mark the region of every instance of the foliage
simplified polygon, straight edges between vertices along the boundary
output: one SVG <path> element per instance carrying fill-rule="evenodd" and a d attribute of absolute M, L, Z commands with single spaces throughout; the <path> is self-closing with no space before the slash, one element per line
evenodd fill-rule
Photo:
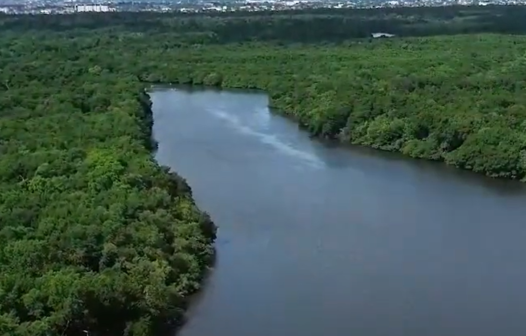
<path fill-rule="evenodd" d="M 142 92 L 147 84 L 160 82 L 240 88 L 258 88 L 268 92 L 271 104 L 316 135 L 402 153 L 417 158 L 442 160 L 449 164 L 493 176 L 522 179 L 526 176 L 526 41 L 524 37 L 486 33 L 524 32 L 524 7 L 488 7 L 360 10 L 311 10 L 298 12 L 197 15 L 146 13 L 81 14 L 68 16 L 0 16 L 0 195 L 0 336 L 79 335 L 86 329 L 94 335 L 153 335 L 165 321 L 179 321 L 187 296 L 198 287 L 203 269 L 211 259 L 215 228 L 208 216 L 197 209 L 192 200 L 190 190 L 182 178 L 157 165 L 152 158 L 150 99 Z M 404 36 L 388 39 L 359 39 L 379 30 Z M 456 35 L 470 32 L 485 34 Z"/>
<path fill-rule="evenodd" d="M 398 151 L 413 157 L 444 161 L 448 164 L 493 176 L 520 179 L 526 176 L 525 156 L 526 142 L 526 81 L 525 37 L 487 34 L 381 40 L 320 47 L 316 45 L 284 46 L 255 42 L 238 45 L 207 45 L 197 48 L 149 49 L 136 73 L 144 81 L 175 82 L 198 85 L 210 85 L 209 76 L 222 79 L 214 82 L 219 86 L 230 88 L 256 88 L 266 90 L 270 96 L 270 105 L 295 119 L 313 134 L 390 151 Z M 136 43 L 131 49 L 144 47 Z"/>
<path fill-rule="evenodd" d="M 54 37 L 36 43 L 28 34 L 21 41 L 3 37 L 0 106 L 0 248 L 0 335 L 19 336 L 82 335 L 85 329 L 92 335 L 152 335 L 162 323 L 179 321 L 187 296 L 197 289 L 204 269 L 211 260 L 215 229 L 208 216 L 197 209 L 192 200 L 190 190 L 183 179 L 156 164 L 149 153 L 151 113 L 147 97 L 136 77 L 112 71 L 90 60 L 90 52 L 83 54 L 82 40 L 68 42 Z"/>

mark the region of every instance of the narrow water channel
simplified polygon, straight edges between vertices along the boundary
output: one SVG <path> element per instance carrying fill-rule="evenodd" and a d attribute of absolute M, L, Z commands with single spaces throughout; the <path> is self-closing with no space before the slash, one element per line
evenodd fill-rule
<path fill-rule="evenodd" d="M 258 93 L 170 89 L 157 89 L 151 92 L 154 114 L 154 136 L 159 143 L 157 161 L 171 167 L 187 179 L 200 206 L 210 214 L 219 227 L 217 244 L 218 263 L 202 296 L 191 311 L 190 321 L 179 334 L 183 336 L 475 336 L 526 335 L 526 188 L 520 183 L 493 180 L 431 163 L 406 159 L 375 151 L 328 146 L 311 139 L 292 122 L 268 112 L 266 96 Z"/>

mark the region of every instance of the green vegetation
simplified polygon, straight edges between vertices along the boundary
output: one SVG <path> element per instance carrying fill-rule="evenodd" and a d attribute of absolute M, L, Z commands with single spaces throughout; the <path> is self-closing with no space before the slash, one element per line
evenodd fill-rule
<path fill-rule="evenodd" d="M 146 50 L 140 78 L 149 81 L 188 83 L 240 88 L 258 88 L 268 91 L 272 106 L 295 119 L 313 134 L 390 151 L 398 151 L 413 157 L 444 161 L 448 164 L 493 176 L 522 179 L 526 173 L 526 40 L 523 36 L 469 35 L 467 36 L 394 39 L 320 48 L 315 46 L 281 47 L 258 44 L 248 44 L 240 46 L 212 46 L 183 49 L 172 52 L 156 49 Z M 138 52 L 146 47 L 134 44 Z"/>
<path fill-rule="evenodd" d="M 0 336 L 36 336 L 83 335 L 86 329 L 94 336 L 129 335 L 153 335 L 164 325 L 180 321 L 186 297 L 197 289 L 203 272 L 213 255 L 212 244 L 216 230 L 208 216 L 196 209 L 185 181 L 154 162 L 149 151 L 151 115 L 149 101 L 136 77 L 108 70 L 89 58 L 101 51 L 84 44 L 90 40 L 67 40 L 57 36 L 37 40 L 29 34 L 19 40 L 16 34 L 9 37 L 2 35 L 0 109 Z"/>
<path fill-rule="evenodd" d="M 0 17 L 0 196 L 0 335 L 18 336 L 81 335 L 84 329 L 97 336 L 122 335 L 139 336 L 154 335 L 166 322 L 179 323 L 187 296 L 198 288 L 202 272 L 211 259 L 215 228 L 208 216 L 196 208 L 185 180 L 156 165 L 151 156 L 151 115 L 149 100 L 143 90 L 149 83 L 164 82 L 239 88 L 258 88 L 268 91 L 272 105 L 292 117 L 313 134 L 446 163 L 493 176 L 522 179 L 526 176 L 526 40 L 525 36 L 495 34 L 525 32 L 524 7 L 489 7 L 365 10 L 324 10 L 299 12 L 199 15 L 153 14 L 127 14 Z M 403 37 L 376 40 L 367 37 L 377 31 L 397 34 Z"/>

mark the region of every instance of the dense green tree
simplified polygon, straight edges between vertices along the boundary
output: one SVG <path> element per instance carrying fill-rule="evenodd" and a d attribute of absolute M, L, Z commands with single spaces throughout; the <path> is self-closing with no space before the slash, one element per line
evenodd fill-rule
<path fill-rule="evenodd" d="M 81 335 L 85 329 L 98 336 L 120 335 L 139 336 L 153 335 L 167 324 L 179 322 L 189 294 L 197 290 L 204 270 L 212 259 L 215 228 L 210 218 L 194 205 L 189 185 L 175 173 L 157 165 L 150 152 L 155 146 L 151 139 L 151 104 L 144 90 L 152 83 L 173 83 L 266 90 L 272 107 L 295 120 L 315 135 L 402 153 L 417 158 L 440 160 L 455 166 L 497 177 L 523 179 L 526 175 L 526 65 L 524 36 L 496 34 L 525 32 L 524 7 L 480 7 L 408 8 L 372 10 L 309 10 L 305 11 L 195 15 L 148 13 L 81 14 L 62 16 L 0 16 L 0 247 L 0 335 L 19 336 Z M 371 39 L 373 31 L 398 34 L 395 38 Z"/>
<path fill-rule="evenodd" d="M 188 296 L 198 288 L 200 279 L 213 254 L 212 244 L 216 229 L 208 217 L 197 209 L 192 200 L 190 190 L 182 178 L 155 163 L 151 155 L 151 110 L 141 84 L 134 75 L 112 71 L 111 66 L 96 58 L 98 50 L 83 48 L 94 40 L 55 35 L 40 40 L 31 34 L 2 36 L 2 63 L 0 101 L 0 188 L 0 335 L 80 335 L 84 329 L 92 335 L 151 335 L 163 325 L 179 322 Z"/>

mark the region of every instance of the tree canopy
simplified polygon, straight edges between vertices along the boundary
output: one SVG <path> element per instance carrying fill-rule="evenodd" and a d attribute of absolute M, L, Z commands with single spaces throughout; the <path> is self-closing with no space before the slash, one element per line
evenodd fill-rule
<path fill-rule="evenodd" d="M 131 335 L 153 335 L 160 326 L 180 320 L 187 296 L 197 289 L 205 266 L 212 260 L 215 229 L 210 219 L 195 206 L 187 183 L 175 173 L 158 166 L 151 156 L 151 114 L 149 100 L 135 76 L 110 69 L 90 58 L 98 53 L 87 44 L 94 41 L 79 39 L 69 40 L 54 35 L 42 40 L 28 33 L 22 38 L 1 36 L 0 143 L 0 322 L 0 335 L 15 336 L 82 335 L 86 329 L 90 336 Z"/>
<path fill-rule="evenodd" d="M 526 174 L 526 38 L 520 34 L 526 29 L 525 8 L 488 6 L 365 10 L 313 10 L 276 13 L 242 13 L 203 15 L 147 13 L 82 14 L 55 16 L 0 16 L 0 241 L 0 335 L 19 336 L 80 335 L 85 329 L 98 336 L 122 335 L 143 336 L 156 334 L 161 326 L 180 321 L 187 297 L 198 288 L 203 271 L 213 256 L 214 224 L 194 203 L 186 180 L 152 160 L 151 104 L 144 90 L 150 83 L 174 83 L 236 88 L 257 88 L 267 91 L 272 105 L 315 135 L 433 160 L 497 177 L 524 179 Z M 376 31 L 397 34 L 394 38 L 374 39 L 369 36 Z"/>

